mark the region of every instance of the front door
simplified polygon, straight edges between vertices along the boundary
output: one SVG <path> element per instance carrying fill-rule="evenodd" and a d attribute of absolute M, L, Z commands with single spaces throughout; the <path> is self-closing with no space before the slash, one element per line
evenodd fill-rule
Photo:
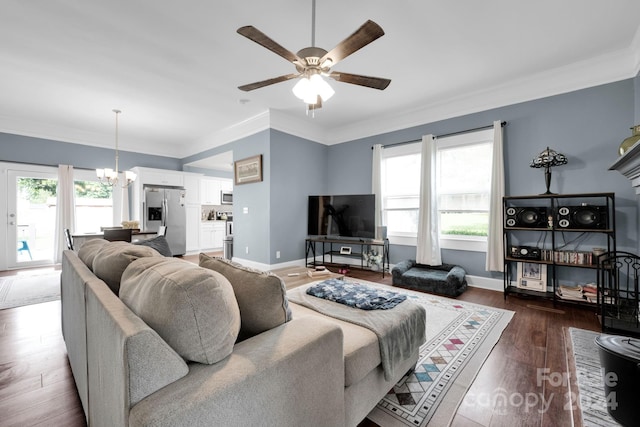
<path fill-rule="evenodd" d="M 7 232 L 7 267 L 11 269 L 52 264 L 54 259 L 54 242 L 56 215 L 56 198 L 57 176 L 55 172 L 46 172 L 15 170 L 8 170 L 8 181 L 7 204 L 8 211 Z"/>

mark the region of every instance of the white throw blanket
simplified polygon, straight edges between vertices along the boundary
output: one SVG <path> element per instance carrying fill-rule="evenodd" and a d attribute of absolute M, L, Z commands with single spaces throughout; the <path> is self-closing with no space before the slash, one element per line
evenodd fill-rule
<path fill-rule="evenodd" d="M 425 342 L 426 314 L 424 307 L 407 299 L 390 310 L 363 310 L 323 299 L 306 294 L 307 286 L 302 286 L 288 291 L 287 296 L 290 301 L 314 310 L 323 314 L 367 328 L 374 332 L 378 338 L 382 365 L 386 381 L 397 377 L 395 370 L 399 363 L 408 358 Z"/>

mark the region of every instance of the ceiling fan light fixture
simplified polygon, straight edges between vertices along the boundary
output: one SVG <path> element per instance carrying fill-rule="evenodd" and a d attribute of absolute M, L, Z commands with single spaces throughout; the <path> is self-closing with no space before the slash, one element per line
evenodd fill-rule
<path fill-rule="evenodd" d="M 331 98 L 335 93 L 334 89 L 332 88 L 320 74 L 315 74 L 310 77 L 310 82 L 315 94 L 320 96 L 324 102 Z"/>
<path fill-rule="evenodd" d="M 306 77 L 301 77 L 292 90 L 295 96 L 303 101 L 307 104 L 315 104 L 319 95 L 323 102 L 325 102 L 333 96 L 335 92 L 333 88 L 324 80 L 320 74 L 314 74 L 308 78 Z"/>

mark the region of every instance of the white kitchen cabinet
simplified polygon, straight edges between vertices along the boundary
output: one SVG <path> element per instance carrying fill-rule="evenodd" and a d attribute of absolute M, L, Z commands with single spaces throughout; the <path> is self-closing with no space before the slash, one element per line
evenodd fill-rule
<path fill-rule="evenodd" d="M 146 184 L 155 185 L 184 187 L 184 173 L 180 171 L 164 170 L 140 167 L 132 168 L 138 175 L 136 180 L 143 185 Z"/>
<path fill-rule="evenodd" d="M 200 203 L 204 205 L 221 205 L 221 191 L 232 191 L 233 183 L 231 179 L 219 178 L 213 178 L 205 177 L 200 179 Z"/>
<path fill-rule="evenodd" d="M 233 190 L 233 181 L 230 179 L 221 179 L 220 181 L 221 191 L 229 192 Z"/>
<path fill-rule="evenodd" d="M 201 209 L 199 204 L 187 204 L 185 210 L 186 208 L 186 252 L 196 252 L 200 250 L 200 239 L 201 231 L 200 227 L 201 221 Z"/>
<path fill-rule="evenodd" d="M 219 249 L 223 248 L 223 242 L 225 235 L 225 228 L 224 221 L 220 226 L 216 226 L 214 229 L 213 234 L 213 244 L 215 249 Z"/>
<path fill-rule="evenodd" d="M 202 178 L 200 181 L 200 200 L 201 204 L 206 205 L 220 205 L 220 193 L 221 189 L 219 180 L 211 178 Z"/>
<path fill-rule="evenodd" d="M 185 204 L 200 204 L 200 186 L 201 174 L 184 173 L 184 187 L 186 191 L 185 200 Z"/>
<path fill-rule="evenodd" d="M 223 247 L 223 240 L 225 236 L 225 221 L 211 221 L 209 222 L 201 222 L 200 231 L 201 229 L 200 242 L 201 250 L 220 249 Z"/>

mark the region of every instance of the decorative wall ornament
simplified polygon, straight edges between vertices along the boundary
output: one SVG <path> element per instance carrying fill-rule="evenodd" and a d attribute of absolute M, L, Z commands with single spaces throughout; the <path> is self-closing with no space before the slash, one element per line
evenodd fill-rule
<path fill-rule="evenodd" d="M 263 181 L 262 164 L 262 155 L 258 155 L 236 161 L 234 164 L 234 177 L 235 185 L 237 185 Z"/>

